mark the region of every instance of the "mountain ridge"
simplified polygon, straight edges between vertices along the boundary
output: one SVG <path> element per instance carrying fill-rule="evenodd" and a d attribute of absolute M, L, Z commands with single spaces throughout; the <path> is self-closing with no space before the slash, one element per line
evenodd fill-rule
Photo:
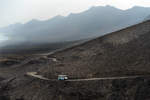
<path fill-rule="evenodd" d="M 65 17 L 63 16 L 58 16 L 54 17 L 51 19 L 43 21 L 37 20 L 32 20 L 28 22 L 25 24 L 21 24 L 20 23 L 19 28 L 14 26 L 14 27 L 9 29 L 7 26 L 6 30 L 4 29 L 0 29 L 7 33 L 9 37 L 13 38 L 15 41 L 15 38 L 23 38 L 27 40 L 28 41 L 48 41 L 52 42 L 57 41 L 86 39 L 87 38 L 96 37 L 104 34 L 107 33 L 133 25 L 140 22 L 144 20 L 144 19 L 148 14 L 149 16 L 148 10 L 150 13 L 150 8 L 142 7 L 134 7 L 130 9 L 126 10 L 121 10 L 111 6 L 96 6 L 98 7 L 93 7 L 83 12 L 75 14 L 71 14 Z"/>

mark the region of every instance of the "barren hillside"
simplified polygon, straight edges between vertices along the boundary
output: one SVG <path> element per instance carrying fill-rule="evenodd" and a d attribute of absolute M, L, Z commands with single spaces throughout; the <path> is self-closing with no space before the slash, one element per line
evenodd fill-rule
<path fill-rule="evenodd" d="M 118 31 L 101 37 L 90 41 L 85 43 L 56 53 L 47 57 L 51 58 L 55 57 L 58 61 L 56 62 L 52 62 L 50 63 L 48 68 L 44 68 L 40 69 L 40 72 L 44 74 L 45 76 L 50 77 L 51 77 L 51 75 L 63 74 L 67 74 L 71 77 L 83 78 L 92 77 L 115 76 L 129 75 L 138 74 L 148 74 L 150 71 L 150 21 L 149 21 Z"/>
<path fill-rule="evenodd" d="M 36 55 L 31 55 L 23 57 L 14 56 L 12 57 L 1 57 L 0 64 L 0 100 L 148 100 L 150 96 L 149 94 L 150 88 L 149 83 L 150 85 L 150 77 L 149 79 L 150 67 L 150 20 L 136 25 L 104 36 L 103 36 L 85 43 L 62 50 L 52 54 Z M 67 74 L 70 78 L 74 79 L 89 78 L 96 78 L 105 77 L 106 79 L 100 80 L 90 81 L 47 81 L 34 78 L 26 75 L 27 72 L 38 72 L 38 74 L 50 79 L 53 78 L 57 78 L 57 74 Z M 142 76 L 141 78 L 125 79 L 108 79 L 106 78 L 113 77 L 122 77 L 124 76 L 128 77 L 131 76 Z"/>

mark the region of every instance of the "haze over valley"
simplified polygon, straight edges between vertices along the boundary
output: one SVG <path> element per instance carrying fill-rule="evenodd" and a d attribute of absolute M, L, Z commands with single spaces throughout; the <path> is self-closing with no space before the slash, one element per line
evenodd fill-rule
<path fill-rule="evenodd" d="M 10 50 L 9 45 L 18 45 L 22 44 L 28 47 L 28 44 L 38 45 L 39 44 L 62 42 L 76 41 L 86 39 L 90 39 L 121 29 L 141 22 L 145 20 L 150 14 L 150 8 L 148 7 L 140 7 L 136 6 L 132 8 L 126 10 L 122 10 L 111 6 L 99 6 L 95 7 L 92 7 L 89 9 L 83 12 L 75 14 L 71 13 L 71 14 L 65 17 L 63 16 L 57 16 L 48 20 L 43 21 L 37 20 L 34 19 L 24 24 L 18 23 L 10 25 L 6 27 L 0 28 L 1 36 L 2 37 L 3 35 L 4 39 L 0 41 L 6 40 L 8 41 L 1 42 L 1 49 L 6 48 Z"/>

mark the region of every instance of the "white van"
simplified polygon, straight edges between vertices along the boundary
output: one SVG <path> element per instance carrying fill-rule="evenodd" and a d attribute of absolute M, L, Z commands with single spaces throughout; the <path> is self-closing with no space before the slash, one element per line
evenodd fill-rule
<path fill-rule="evenodd" d="M 58 80 L 68 80 L 68 76 L 66 75 L 58 75 Z"/>

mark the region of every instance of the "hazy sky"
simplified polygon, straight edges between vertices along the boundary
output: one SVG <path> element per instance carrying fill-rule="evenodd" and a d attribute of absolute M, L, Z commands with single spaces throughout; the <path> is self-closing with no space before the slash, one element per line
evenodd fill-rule
<path fill-rule="evenodd" d="M 66 16 L 70 13 L 78 13 L 88 9 L 92 6 L 98 6 L 102 5 L 103 6 L 107 5 L 111 5 L 121 9 L 127 9 L 132 7 L 136 5 L 139 6 L 141 6 L 150 7 L 150 0 L 0 0 L 0 27 L 6 26 L 10 24 L 15 24 L 13 23 L 19 22 L 24 23 L 32 19 L 36 19 L 45 20 L 53 17 L 57 15 L 61 15 Z"/>

